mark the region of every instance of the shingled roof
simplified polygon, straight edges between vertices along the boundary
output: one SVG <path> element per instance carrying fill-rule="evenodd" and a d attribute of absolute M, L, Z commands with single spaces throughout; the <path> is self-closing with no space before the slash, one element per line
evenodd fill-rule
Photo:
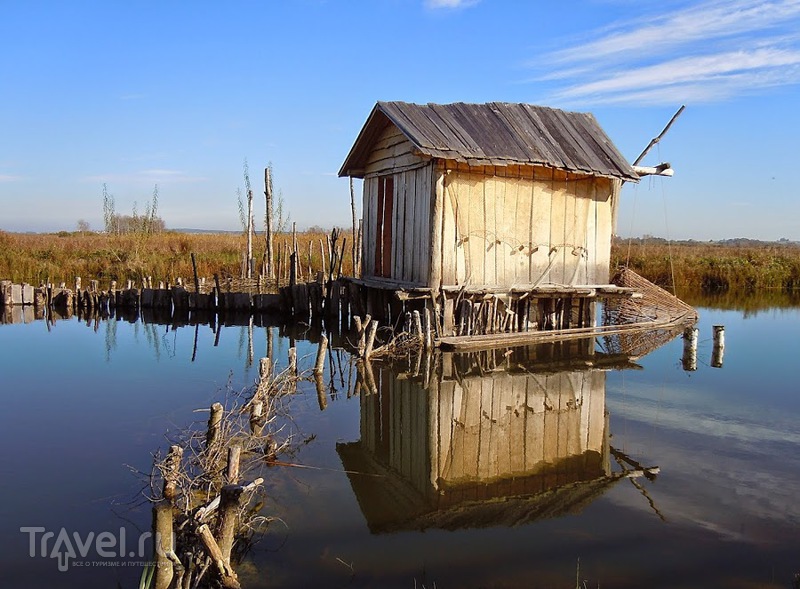
<path fill-rule="evenodd" d="M 433 104 L 421 105 L 402 102 L 377 102 L 339 172 L 339 176 L 361 175 L 372 147 L 388 124 L 394 124 L 413 144 L 421 156 L 463 162 L 472 165 L 540 165 L 568 171 L 635 181 L 639 178 L 625 158 L 619 152 L 591 114 L 571 112 L 535 105 L 494 102 L 483 104 L 456 103 L 443 105 Z"/>

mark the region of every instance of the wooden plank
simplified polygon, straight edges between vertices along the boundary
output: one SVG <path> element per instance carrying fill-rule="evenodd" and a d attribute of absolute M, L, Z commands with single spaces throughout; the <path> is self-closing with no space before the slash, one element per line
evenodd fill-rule
<path fill-rule="evenodd" d="M 438 289 L 442 282 L 442 266 L 444 231 L 443 227 L 445 199 L 443 174 L 439 173 L 434 175 L 432 170 L 429 178 L 436 179 L 432 190 L 428 191 L 432 199 L 431 226 L 428 256 L 424 256 L 428 261 L 428 266 L 426 276 L 428 286 Z"/>
<path fill-rule="evenodd" d="M 400 171 L 408 167 L 421 166 L 426 164 L 429 161 L 414 154 L 407 154 L 401 155 L 394 157 L 388 157 L 377 160 L 371 163 L 364 168 L 364 174 L 388 173 Z"/>
<path fill-rule="evenodd" d="M 531 191 L 526 186 L 525 180 L 518 175 L 511 179 L 506 192 L 507 200 L 512 200 L 514 208 L 511 229 L 513 238 L 510 245 L 509 260 L 509 278 L 513 284 L 529 282 L 529 260 L 528 251 L 530 231 L 530 215 Z"/>
<path fill-rule="evenodd" d="M 550 230 L 551 242 L 551 248 L 558 248 L 550 255 L 553 262 L 549 274 L 549 281 L 558 284 L 565 284 L 564 270 L 566 251 L 564 246 L 566 239 L 566 218 L 568 197 L 563 175 L 554 174 L 552 181 L 551 224 Z"/>
<path fill-rule="evenodd" d="M 443 284 L 458 284 L 457 272 L 458 232 L 458 214 L 456 197 L 451 193 L 449 175 L 445 170 L 437 170 L 437 191 L 441 186 L 442 194 L 442 227 L 441 268 L 440 279 Z"/>
<path fill-rule="evenodd" d="M 597 283 L 607 283 L 609 279 L 610 253 L 610 247 L 613 228 L 612 211 L 615 199 L 619 195 L 614 193 L 614 187 L 617 183 L 609 180 L 598 179 L 596 184 L 598 191 L 595 196 L 596 202 L 596 219 L 597 241 L 596 249 L 597 253 L 593 279 Z"/>
<path fill-rule="evenodd" d="M 403 268 L 403 263 L 406 251 L 405 228 L 405 212 L 407 171 L 396 175 L 395 192 L 394 213 L 392 217 L 393 233 L 394 237 L 392 245 L 392 267 L 391 276 L 400 279 L 404 279 Z"/>
<path fill-rule="evenodd" d="M 576 186 L 574 240 L 576 246 L 582 248 L 579 255 L 573 262 L 574 266 L 570 276 L 573 284 L 581 285 L 588 284 L 588 266 L 589 232 L 594 226 L 594 220 L 589 218 L 593 215 L 592 201 L 593 191 L 593 179 L 577 181 Z"/>
<path fill-rule="evenodd" d="M 586 246 L 587 250 L 586 269 L 584 278 L 586 283 L 597 283 L 596 280 L 597 275 L 596 271 L 598 248 L 597 212 L 598 204 L 596 200 L 597 196 L 597 189 L 596 191 L 597 180 L 593 179 L 587 187 L 587 191 L 586 196 L 588 200 L 588 205 L 586 225 Z"/>
<path fill-rule="evenodd" d="M 363 234 L 362 239 L 364 240 L 362 272 L 364 276 L 374 276 L 375 258 L 376 221 L 377 217 L 376 207 L 378 180 L 377 178 L 364 179 L 363 190 L 363 207 L 364 215 Z"/>
<path fill-rule="evenodd" d="M 482 244 L 484 263 L 484 271 L 479 281 L 483 283 L 497 284 L 497 263 L 496 256 L 497 248 L 496 201 L 496 179 L 492 176 L 484 176 L 480 179 L 483 186 L 482 202 L 483 212 L 483 230 L 479 235 L 473 230 L 471 239 L 482 239 Z"/>
<path fill-rule="evenodd" d="M 415 207 L 420 217 L 420 233 L 415 240 L 418 246 L 418 272 L 415 277 L 418 284 L 429 285 L 431 255 L 431 248 L 434 237 L 431 230 L 431 215 L 433 194 L 434 188 L 432 184 L 433 180 L 433 166 L 421 169 L 416 172 L 416 191 L 415 202 L 419 204 Z"/>
<path fill-rule="evenodd" d="M 532 283 L 546 283 L 551 282 L 548 267 L 550 259 L 549 254 L 552 242 L 551 235 L 551 213 L 553 197 L 553 187 L 551 179 L 552 173 L 536 167 L 533 187 L 531 217 L 532 236 L 531 240 L 534 245 L 534 249 L 539 248 L 531 256 L 531 262 L 532 270 L 530 279 Z"/>

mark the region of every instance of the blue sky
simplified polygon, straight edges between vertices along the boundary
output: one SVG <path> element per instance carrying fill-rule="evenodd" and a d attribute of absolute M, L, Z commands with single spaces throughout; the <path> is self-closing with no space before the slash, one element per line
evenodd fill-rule
<path fill-rule="evenodd" d="M 160 213 L 169 227 L 239 229 L 236 188 L 243 188 L 243 161 L 247 159 L 255 192 L 257 220 L 263 216 L 263 167 L 272 162 L 276 187 L 298 227 L 350 225 L 348 182 L 335 175 L 376 100 L 419 102 L 525 102 L 593 113 L 623 154 L 632 161 L 683 103 L 688 108 L 644 163 L 672 162 L 676 175 L 625 186 L 618 231 L 622 235 L 650 234 L 673 238 L 718 239 L 733 237 L 800 239 L 800 203 L 796 181 L 795 145 L 800 133 L 800 0 L 773 0 L 516 2 L 501 0 L 411 0 L 243 2 L 49 2 L 0 0 L 0 229 L 12 231 L 74 230 L 80 218 L 99 230 L 102 225 L 102 184 L 114 195 L 118 212 L 129 213 L 137 201 L 140 212 L 158 184 Z"/>

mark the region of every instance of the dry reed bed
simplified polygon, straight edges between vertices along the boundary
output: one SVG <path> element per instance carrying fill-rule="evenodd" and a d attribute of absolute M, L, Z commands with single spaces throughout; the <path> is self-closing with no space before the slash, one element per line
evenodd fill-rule
<path fill-rule="evenodd" d="M 636 243 L 629 246 L 627 242 L 620 241 L 612 247 L 612 266 L 627 265 L 634 271 L 660 286 L 669 289 L 673 286 L 672 275 L 674 271 L 674 287 L 680 290 L 715 292 L 728 290 L 747 291 L 766 289 L 779 289 L 788 290 L 800 288 L 800 247 L 790 244 L 767 244 L 740 246 L 698 243 L 663 244 Z"/>
<path fill-rule="evenodd" d="M 155 281 L 168 281 L 178 277 L 188 279 L 192 277 L 191 252 L 196 253 L 199 275 L 210 279 L 215 273 L 224 278 L 240 276 L 245 240 L 244 235 L 231 233 L 197 234 L 169 232 L 154 234 L 133 234 L 117 236 L 94 233 L 20 234 L 0 231 L 0 279 L 37 284 L 47 282 L 71 284 L 77 275 L 85 280 L 99 279 L 103 288 L 112 280 L 122 283 L 129 278 L 137 282 L 148 275 Z M 631 269 L 660 286 L 670 289 L 674 284 L 680 290 L 702 291 L 779 289 L 788 290 L 800 287 L 800 247 L 790 244 L 769 244 L 738 246 L 702 243 L 674 244 L 638 242 L 630 245 L 620 239 L 612 248 L 612 267 L 628 264 Z M 312 276 L 323 269 L 321 246 L 327 239 L 323 233 L 297 233 L 301 279 L 308 279 L 310 265 Z M 287 268 L 287 248 L 293 241 L 290 233 L 275 236 L 276 267 L 280 263 L 282 271 Z M 348 276 L 352 272 L 351 233 L 346 230 L 341 233 L 345 238 L 343 273 Z M 254 251 L 258 269 L 265 247 L 263 236 L 256 236 Z"/>
<path fill-rule="evenodd" d="M 138 283 L 148 275 L 155 281 L 171 281 L 178 277 L 191 280 L 193 273 L 190 254 L 195 252 L 199 276 L 211 279 L 215 273 L 223 278 L 240 276 L 245 242 L 244 235 L 227 233 L 197 234 L 170 232 L 143 234 L 110 235 L 95 233 L 21 234 L 0 231 L 0 278 L 37 285 L 43 282 L 72 284 L 76 276 L 99 280 L 101 288 L 106 288 L 112 279 L 122 284 L 129 279 Z M 310 265 L 312 275 L 323 269 L 321 245 L 326 243 L 326 235 L 319 233 L 297 233 L 301 278 L 307 279 Z M 284 233 L 274 237 L 275 264 L 285 270 L 288 266 L 286 257 L 293 235 Z M 257 235 L 254 244 L 254 256 L 258 273 L 265 248 L 264 235 Z M 350 232 L 342 231 L 346 239 L 343 273 L 350 273 L 352 266 Z"/>

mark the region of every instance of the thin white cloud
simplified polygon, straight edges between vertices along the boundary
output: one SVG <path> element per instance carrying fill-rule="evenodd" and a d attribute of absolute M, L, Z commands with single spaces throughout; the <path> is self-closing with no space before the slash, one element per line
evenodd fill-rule
<path fill-rule="evenodd" d="M 785 25 L 787 20 L 800 16 L 800 0 L 790 0 L 761 2 L 729 1 L 708 2 L 665 16 L 661 16 L 620 24 L 625 30 L 610 33 L 594 41 L 555 52 L 550 56 L 559 62 L 581 62 L 591 55 L 591 61 L 612 56 L 654 54 L 671 48 L 683 46 L 688 43 L 716 38 L 724 38 L 766 29 L 778 25 Z"/>
<path fill-rule="evenodd" d="M 480 0 L 425 0 L 425 7 L 432 10 L 447 9 L 456 9 L 465 8 L 477 4 Z"/>
<path fill-rule="evenodd" d="M 528 62 L 525 66 L 538 70 L 536 76 L 526 82 L 548 83 L 552 88 L 547 102 L 574 104 L 674 104 L 678 102 L 713 102 L 778 86 L 800 83 L 800 0 L 766 0 L 757 2 L 738 0 L 714 0 L 613 25 L 601 31 L 593 31 L 592 39 L 550 53 L 536 64 Z"/>
<path fill-rule="evenodd" d="M 0 174 L 0 183 L 13 182 L 19 181 L 23 179 L 21 176 L 12 175 Z"/>

